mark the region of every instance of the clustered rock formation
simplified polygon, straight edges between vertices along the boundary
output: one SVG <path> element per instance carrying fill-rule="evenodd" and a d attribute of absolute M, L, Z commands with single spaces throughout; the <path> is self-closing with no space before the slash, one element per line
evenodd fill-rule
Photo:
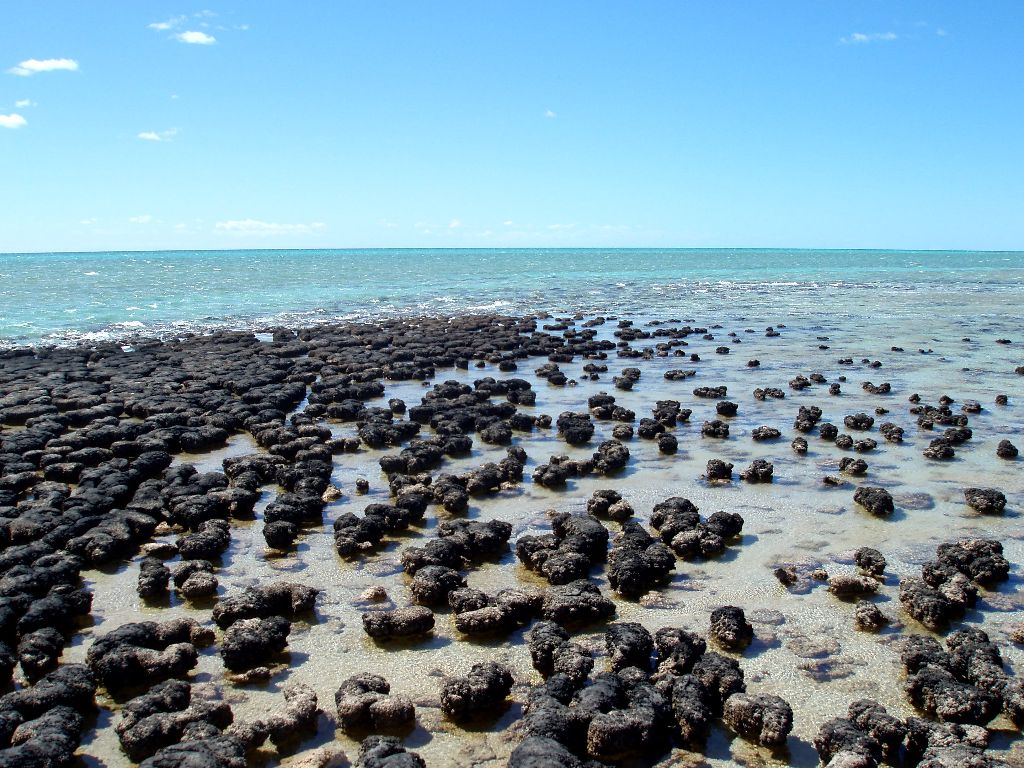
<path fill-rule="evenodd" d="M 337 555 L 355 564 L 375 556 L 437 517 L 438 525 L 396 553 L 408 591 L 407 605 L 365 606 L 361 630 L 384 650 L 425 637 L 445 621 L 463 638 L 510 638 L 523 627 L 540 684 L 526 689 L 508 664 L 491 660 L 447 676 L 439 683 L 436 706 L 454 724 L 492 717 L 514 695 L 523 703 L 522 738 L 508 762 L 514 766 L 580 766 L 651 757 L 676 744 L 699 749 L 715 721 L 764 749 L 782 748 L 794 724 L 794 710 L 763 681 L 749 693 L 738 654 L 750 653 L 755 629 L 738 605 L 709 610 L 707 639 L 686 629 L 613 621 L 620 603 L 656 597 L 690 561 L 721 557 L 743 542 L 744 517 L 724 509 L 702 516 L 693 501 L 668 494 L 650 510 L 634 509 L 624 489 L 598 489 L 581 509 L 553 510 L 530 531 L 518 520 L 478 519 L 473 507 L 529 481 L 570 498 L 574 485 L 599 479 L 610 487 L 638 454 L 657 448 L 658 461 L 674 461 L 690 446 L 732 457 L 748 406 L 723 383 L 693 388 L 693 402 L 659 398 L 640 418 L 622 402 L 646 386 L 649 360 L 683 357 L 690 367 L 664 370 L 664 383 L 684 382 L 709 368 L 687 339 L 709 342 L 719 366 L 733 358 L 709 328 L 657 321 L 642 329 L 627 319 L 599 332 L 610 319 L 481 316 L 276 329 L 265 343 L 248 333 L 224 331 L 176 340 L 0 351 L 0 671 L 21 685 L 0 697 L 0 765 L 68 766 L 95 717 L 97 691 L 120 703 L 113 727 L 128 758 L 145 766 L 244 766 L 259 748 L 284 748 L 316 732 L 322 713 L 314 689 L 299 682 L 281 686 L 279 707 L 268 717 L 237 721 L 224 687 L 267 680 L 287 665 L 292 624 L 315 625 L 317 596 L 331 588 L 280 580 L 225 590 L 223 569 L 237 521 L 258 519 L 269 553 L 292 553 L 308 533 L 330 523 Z M 899 644 L 908 700 L 922 715 L 901 721 L 872 700 L 851 702 L 846 717 L 824 722 L 814 743 L 822 760 L 836 768 L 897 760 L 929 766 L 994 765 L 985 728 L 1000 714 L 1020 728 L 1024 694 L 994 639 L 976 627 L 955 627 L 984 591 L 1008 579 L 1011 567 L 996 538 L 963 538 L 941 544 L 918 576 L 899 579 L 898 600 L 905 615 L 946 639 L 913 634 Z M 840 486 L 857 477 L 852 509 L 897 525 L 904 501 L 877 471 L 881 452 L 918 446 L 925 462 L 946 462 L 985 439 L 970 418 L 985 410 L 978 400 L 910 396 L 912 427 L 882 406 L 829 420 L 808 398 L 825 390 L 839 404 L 845 379 L 811 371 L 787 382 L 796 410 L 791 462 L 832 447 L 844 452 L 825 484 Z M 334 715 L 339 729 L 362 739 L 357 764 L 377 768 L 425 765 L 397 739 L 416 722 L 417 706 L 382 675 L 366 672 L 337 681 Z M 194 618 L 103 624 L 91 633 L 83 664 L 58 662 L 74 636 L 88 626 L 93 597 L 82 574 L 130 562 L 136 593 L 150 608 L 183 600 Z M 810 579 L 851 603 L 856 628 L 879 633 L 893 620 L 873 601 L 886 584 L 884 555 L 864 546 L 855 553 L 856 574 L 779 567 L 775 576 L 794 591 Z M 539 413 L 535 384 L 512 374 L 538 357 L 537 380 L 560 390 L 608 375 L 612 356 L 636 362 L 610 376 L 617 395 L 589 393 L 555 415 Z M 331 478 L 340 456 L 373 450 L 381 471 L 370 503 L 356 503 Z M 510 550 L 539 581 L 485 592 L 472 586 L 477 567 L 504 561 Z M 1013 514 L 1015 497 L 987 484 L 963 488 L 963 505 L 978 517 Z M 224 459 L 221 471 L 199 471 L 187 456 L 221 448 L 244 433 L 258 450 Z M 753 390 L 754 406 L 788 403 L 786 391 L 764 380 L 773 368 L 753 358 L 743 367 L 762 384 Z M 527 455 L 522 438 L 552 430 L 565 450 L 540 463 Z M 191 677 L 204 648 L 211 646 L 227 671 L 223 685 Z M 712 457 L 697 485 L 733 489 L 734 463 Z M 736 473 L 745 483 L 780 483 L 774 462 L 758 457 Z M 596 672 L 594 654 L 574 633 L 603 628 L 608 669 Z M 778 425 L 753 427 L 746 445 L 770 450 L 784 433 Z M 422 382 L 420 403 L 385 398 L 392 383 Z M 900 385 L 865 381 L 859 390 L 887 406 Z M 490 365 L 502 374 L 463 381 L 438 374 Z M 1006 438 L 993 451 L 1000 461 L 1017 461 L 1018 449 Z M 481 445 L 500 447 L 495 461 L 468 462 Z M 360 478 L 354 494 L 367 494 L 372 483 Z M 578 381 L 567 366 L 584 361 Z"/>

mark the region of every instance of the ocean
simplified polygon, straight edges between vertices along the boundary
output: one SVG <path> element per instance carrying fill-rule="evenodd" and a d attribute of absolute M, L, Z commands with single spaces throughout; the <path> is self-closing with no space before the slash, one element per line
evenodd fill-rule
<path fill-rule="evenodd" d="M 0 345 L 65 344 L 146 336 L 168 337 L 222 327 L 256 330 L 277 325 L 302 326 L 341 320 L 377 319 L 392 316 L 497 312 L 517 315 L 536 312 L 680 314 L 751 322 L 801 318 L 813 325 L 816 321 L 927 323 L 939 316 L 997 326 L 1015 317 L 1024 280 L 1024 252 L 750 249 L 373 249 L 369 250 L 254 250 L 0 254 Z"/>

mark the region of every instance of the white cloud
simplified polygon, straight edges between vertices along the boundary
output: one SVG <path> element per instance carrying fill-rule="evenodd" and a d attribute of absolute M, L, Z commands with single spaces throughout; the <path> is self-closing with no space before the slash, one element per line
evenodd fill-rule
<path fill-rule="evenodd" d="M 216 43 L 216 38 L 203 32 L 194 30 L 189 30 L 174 35 L 174 38 L 183 43 L 189 44 L 210 45 Z"/>
<path fill-rule="evenodd" d="M 27 77 L 42 72 L 65 70 L 66 71 L 78 71 L 79 65 L 76 60 L 67 58 L 49 59 L 42 60 L 32 59 L 28 59 L 21 62 L 16 66 L 8 69 L 8 73 Z"/>
<path fill-rule="evenodd" d="M 184 16 L 177 16 L 162 22 L 155 22 L 148 25 L 148 28 L 160 31 L 166 31 L 175 28 L 187 18 Z"/>
<path fill-rule="evenodd" d="M 158 132 L 154 131 L 145 131 L 137 134 L 137 138 L 142 140 L 156 142 L 163 142 L 170 141 L 177 135 L 178 130 L 175 128 L 170 129 Z"/>
<path fill-rule="evenodd" d="M 263 236 L 281 234 L 308 234 L 326 229 L 326 224 L 322 222 L 300 223 L 295 224 L 270 222 L 250 219 L 230 220 L 215 223 L 216 232 L 258 236 Z"/>
<path fill-rule="evenodd" d="M 135 224 L 147 224 L 153 221 L 153 217 L 148 214 L 143 215 L 135 216 L 129 218 L 128 221 Z"/>
<path fill-rule="evenodd" d="M 549 109 L 545 111 L 544 116 L 549 119 L 553 119 L 553 118 L 557 117 L 557 114 L 553 111 Z"/>
<path fill-rule="evenodd" d="M 463 225 L 460 219 L 454 217 L 449 224 L 448 229 L 452 230 L 461 228 Z"/>
<path fill-rule="evenodd" d="M 941 28 L 937 28 L 939 29 L 936 29 L 936 35 L 941 36 L 939 37 L 944 37 L 948 35 L 948 33 L 945 29 Z"/>
<path fill-rule="evenodd" d="M 8 115 L 0 114 L 0 127 L 11 129 L 15 129 L 23 126 L 27 124 L 27 120 L 21 114 L 13 113 Z"/>
<path fill-rule="evenodd" d="M 37 106 L 37 104 L 29 99 L 23 99 L 15 101 L 15 108 L 25 108 Z"/>
<path fill-rule="evenodd" d="M 555 223 L 547 225 L 546 229 L 553 231 L 562 231 L 575 229 L 577 225 L 574 223 Z"/>
<path fill-rule="evenodd" d="M 864 44 L 874 42 L 889 42 L 898 39 L 898 34 L 891 32 L 870 33 L 868 34 L 856 32 L 848 36 L 840 38 L 840 43 L 847 44 Z"/>
<path fill-rule="evenodd" d="M 89 226 L 96 224 L 99 220 L 96 218 L 89 218 L 80 220 L 79 224 Z"/>

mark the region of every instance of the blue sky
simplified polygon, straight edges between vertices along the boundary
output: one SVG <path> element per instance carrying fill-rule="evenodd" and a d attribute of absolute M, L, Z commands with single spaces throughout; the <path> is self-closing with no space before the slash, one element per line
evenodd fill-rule
<path fill-rule="evenodd" d="M 985 3 L 791 0 L 784 2 L 318 2 L 49 2 L 0 4 L 0 252 L 240 247 L 547 246 L 1024 248 L 1024 5 L 1018 0 Z"/>

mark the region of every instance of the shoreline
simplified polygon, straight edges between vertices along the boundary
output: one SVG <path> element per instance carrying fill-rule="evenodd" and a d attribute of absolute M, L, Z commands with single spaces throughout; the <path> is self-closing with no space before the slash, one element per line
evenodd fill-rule
<path fill-rule="evenodd" d="M 1020 439 L 1014 344 L 996 345 L 993 330 L 964 342 L 950 327 L 935 354 L 889 349 L 893 341 L 853 326 L 828 339 L 808 325 L 705 322 L 677 320 L 618 321 L 583 317 L 455 316 L 267 330 L 270 340 L 223 330 L 174 342 L 141 342 L 129 353 L 117 344 L 0 352 L 2 491 L 8 512 L 0 567 L 31 569 L 46 545 L 63 564 L 57 584 L 78 597 L 53 614 L 67 631 L 62 669 L 87 661 L 94 640 L 131 621 L 188 618 L 198 622 L 175 640 L 185 658 L 176 667 L 142 666 L 140 675 L 191 681 L 194 699 L 230 705 L 235 726 L 193 709 L 164 710 L 161 717 L 203 724 L 198 740 L 270 764 L 327 764 L 358 752 L 359 740 L 336 729 L 332 694 L 354 673 L 377 668 L 415 707 L 417 721 L 404 743 L 432 765 L 504 765 L 535 727 L 546 687 L 525 641 L 542 621 L 563 615 L 529 595 L 558 595 L 563 577 L 529 556 L 518 542 L 557 531 L 547 508 L 580 516 L 609 550 L 577 567 L 616 612 L 567 627 L 593 665 L 587 691 L 616 654 L 605 628 L 636 622 L 652 633 L 666 626 L 691 630 L 744 671 L 748 692 L 782 696 L 792 706 L 794 722 L 785 753 L 752 743 L 716 718 L 703 751 L 681 742 L 668 723 L 657 732 L 675 742 L 655 759 L 633 756 L 636 765 L 741 759 L 792 765 L 817 765 L 814 741 L 827 717 L 846 715 L 836 699 L 872 696 L 902 720 L 916 712 L 905 697 L 898 647 L 909 637 L 932 635 L 901 603 L 900 585 L 913 583 L 939 544 L 965 538 L 1001 538 L 1012 569 L 1007 582 L 986 582 L 975 607 L 951 608 L 940 639 L 962 627 L 984 627 L 1003 655 L 1010 683 L 1024 670 L 1024 652 L 1006 638 L 1024 617 L 1017 567 L 1024 545 L 1013 521 L 1024 497 L 1018 462 L 995 457 L 997 439 Z M 521 590 L 527 607 L 478 637 L 445 598 L 424 598 L 405 553 L 443 539 L 441 526 L 508 521 L 507 548 L 451 569 L 492 610 L 502 590 Z M 225 674 L 237 637 L 216 622 L 216 608 L 275 581 L 318 591 L 313 612 L 254 596 L 259 623 L 276 614 L 290 627 L 282 645 L 266 624 L 256 624 L 244 678 Z M 725 536 L 720 549 L 690 550 L 656 528 L 653 507 L 674 495 L 694 499 L 702 526 L 719 509 L 742 516 L 742 531 Z M 440 690 L 486 660 L 507 666 L 513 677 L 486 695 L 512 702 L 466 729 L 446 707 Z M 946 426 L 921 427 L 906 398 L 917 391 L 928 404 L 945 394 L 982 404 L 965 414 L 975 434 L 951 447 L 953 458 L 932 460 L 921 454 Z M 117 677 L 100 677 L 100 726 L 67 731 L 88 761 L 129 765 L 113 728 L 129 692 L 111 691 Z M 433 631 L 383 646 L 367 638 L 362 617 L 378 607 L 410 608 L 425 602 L 433 616 Z M 671 553 L 671 569 L 650 571 L 629 589 L 612 566 L 626 556 L 631 521 Z M 891 622 L 877 634 L 853 630 L 854 604 L 829 593 L 858 588 Z M 1007 511 L 983 516 L 965 506 L 963 488 L 981 479 L 1005 492 Z M 744 608 L 753 642 L 732 647 L 710 617 L 723 604 Z M 860 582 L 852 552 L 868 545 L 887 557 L 881 580 Z M 256 745 L 255 724 L 282 715 L 301 739 Z M 853 500 L 859 485 L 886 488 L 895 509 L 878 518 Z M 990 754 L 1021 757 L 1022 744 L 999 719 Z M 608 517 L 593 492 L 615 488 L 633 514 Z M 190 587 L 167 585 L 184 560 L 210 560 Z M 875 444 L 855 451 L 823 438 L 823 423 Z M 774 465 L 770 482 L 755 483 L 738 475 L 759 460 Z M 378 535 L 358 523 L 375 503 L 387 508 Z M 671 696 L 673 681 L 656 680 L 649 668 L 644 696 Z M 281 690 L 295 694 L 315 693 L 314 711 L 285 705 Z M 157 581 L 149 601 L 137 595 L 143 561 Z M 709 481 L 712 459 L 734 465 L 731 481 Z M 824 411 L 805 429 L 791 426 L 800 406 Z M 893 442 L 875 425 L 890 419 L 906 432 Z M 628 720 L 639 712 L 625 697 L 610 706 Z M 613 757 L 597 732 L 590 757 Z M 866 462 L 864 472 L 840 470 L 842 458 Z M 863 389 L 860 380 L 892 383 L 890 392 Z M 363 596 L 371 586 L 384 586 L 385 603 Z M 753 431 L 767 424 L 781 433 L 758 441 Z M 772 574 L 778 568 L 794 570 L 788 588 Z M 564 606 L 604 605 L 563 595 Z M 796 437 L 810 444 L 803 454 L 789 446 Z M 671 415 L 670 399 L 693 415 Z M 569 740 L 579 759 L 588 749 Z"/>

